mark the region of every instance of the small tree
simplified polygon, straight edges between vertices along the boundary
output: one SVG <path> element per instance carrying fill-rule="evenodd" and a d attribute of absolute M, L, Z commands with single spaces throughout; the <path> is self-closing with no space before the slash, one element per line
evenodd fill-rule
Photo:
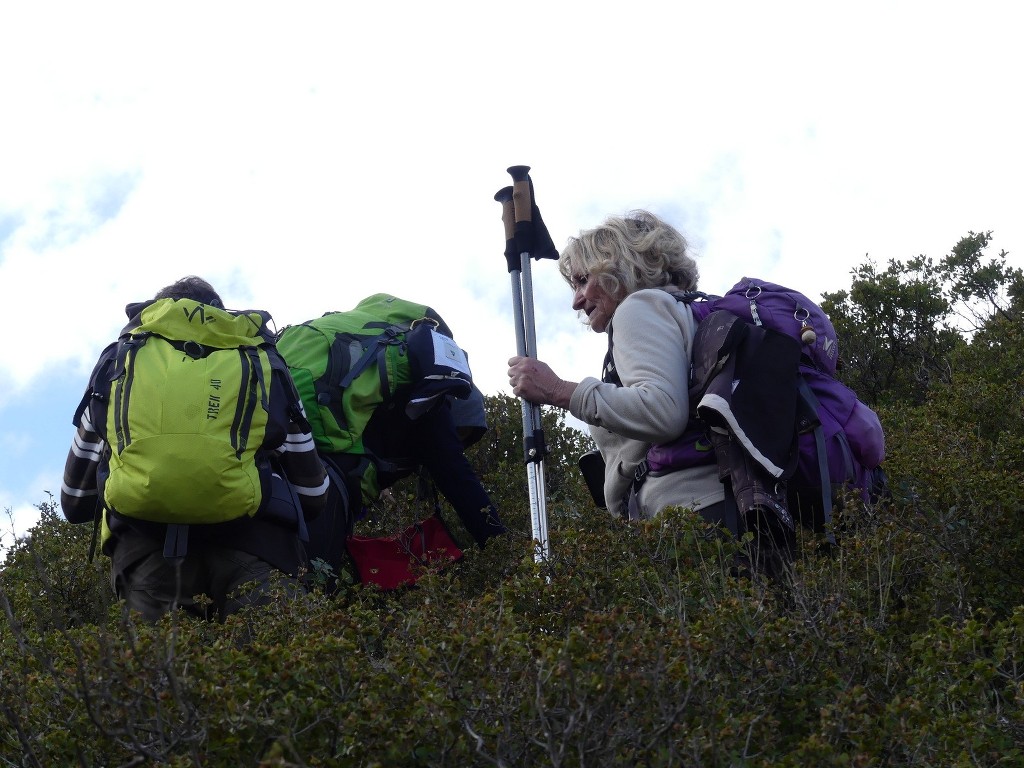
<path fill-rule="evenodd" d="M 882 271 L 870 260 L 853 269 L 851 289 L 824 294 L 823 308 L 832 320 L 842 341 L 840 377 L 869 404 L 923 403 L 930 388 L 951 383 L 954 353 L 992 316 L 1009 316 L 1013 303 L 1024 291 L 1021 270 L 1006 266 L 1006 251 L 988 259 L 984 253 L 992 234 L 969 232 L 938 264 L 924 254 L 903 262 L 892 259 Z"/>
<path fill-rule="evenodd" d="M 870 261 L 852 270 L 853 278 L 850 290 L 824 294 L 822 306 L 833 322 L 841 342 L 841 378 L 871 405 L 889 402 L 922 403 L 929 384 L 934 381 L 949 381 L 948 356 L 961 340 L 959 333 L 944 326 L 951 313 L 950 302 L 943 293 L 941 280 L 931 259 L 919 256 L 903 264 L 893 258 L 882 272 Z"/>
<path fill-rule="evenodd" d="M 91 563 L 88 558 L 93 531 L 91 526 L 70 524 L 65 520 L 52 497 L 36 506 L 40 512 L 40 519 L 25 536 L 19 538 L 8 552 L 0 574 L 0 590 L 6 599 L 14 620 L 41 632 L 106 621 L 108 609 L 114 598 L 108 579 L 108 560 L 99 554 Z"/>

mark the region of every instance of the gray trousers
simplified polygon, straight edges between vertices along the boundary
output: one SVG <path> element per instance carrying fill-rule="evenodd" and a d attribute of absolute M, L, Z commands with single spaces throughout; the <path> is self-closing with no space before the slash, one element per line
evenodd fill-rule
<path fill-rule="evenodd" d="M 300 583 L 254 555 L 238 550 L 220 546 L 206 546 L 189 551 L 184 558 L 165 559 L 162 550 L 156 550 L 122 569 L 112 566 L 111 581 L 115 593 L 127 602 L 127 607 L 140 612 L 145 620 L 154 622 L 167 612 L 178 609 L 196 617 L 221 620 L 245 606 L 263 605 L 280 598 L 293 598 L 303 593 Z"/>

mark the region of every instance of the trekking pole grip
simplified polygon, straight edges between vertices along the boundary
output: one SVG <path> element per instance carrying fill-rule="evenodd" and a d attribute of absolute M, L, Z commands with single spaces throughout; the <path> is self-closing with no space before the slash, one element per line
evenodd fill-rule
<path fill-rule="evenodd" d="M 530 166 L 520 165 L 510 167 L 506 170 L 513 177 L 513 197 L 516 223 L 532 222 L 532 203 L 530 179 L 529 174 Z"/>
<path fill-rule="evenodd" d="M 494 195 L 494 199 L 502 204 L 502 220 L 504 227 L 504 232 L 506 241 L 514 238 L 515 228 L 515 219 L 513 195 L 513 186 L 508 186 L 501 189 Z"/>
<path fill-rule="evenodd" d="M 501 189 L 494 195 L 494 199 L 502 204 L 502 219 L 505 237 L 505 248 L 504 255 L 506 260 L 509 273 L 520 269 L 520 259 L 515 244 L 515 220 L 513 196 L 513 187 L 508 186 Z"/>

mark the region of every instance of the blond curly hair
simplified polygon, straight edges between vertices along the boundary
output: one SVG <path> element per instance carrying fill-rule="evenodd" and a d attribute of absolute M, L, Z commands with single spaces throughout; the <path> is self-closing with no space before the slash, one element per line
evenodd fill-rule
<path fill-rule="evenodd" d="M 611 216 L 595 228 L 581 231 L 577 237 L 571 237 L 559 257 L 559 271 L 574 290 L 582 280 L 595 280 L 608 293 L 621 299 L 636 291 L 647 288 L 673 287 L 682 290 L 696 290 L 699 276 L 697 264 L 689 254 L 687 241 L 676 229 L 652 213 L 636 209 L 625 216 Z"/>

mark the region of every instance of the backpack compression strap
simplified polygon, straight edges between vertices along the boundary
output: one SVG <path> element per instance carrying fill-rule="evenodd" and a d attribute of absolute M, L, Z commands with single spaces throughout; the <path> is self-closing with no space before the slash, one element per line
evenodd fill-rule
<path fill-rule="evenodd" d="M 831 483 L 823 429 L 819 419 L 813 431 L 815 439 L 817 457 L 821 484 L 822 506 L 827 537 L 830 544 L 835 545 L 836 541 L 833 533 L 828 527 L 832 521 L 832 506 Z M 799 376 L 799 391 L 801 396 L 812 407 L 815 414 L 819 413 L 820 403 L 803 376 Z"/>
<path fill-rule="evenodd" d="M 350 430 L 344 404 L 344 393 L 360 375 L 375 361 L 379 361 L 380 390 L 386 401 L 390 388 L 384 356 L 387 346 L 401 344 L 399 336 L 408 329 L 401 325 L 387 325 L 381 334 L 371 339 L 358 359 L 349 366 L 351 335 L 337 333 L 329 343 L 327 359 L 327 369 L 322 377 L 314 382 L 314 389 L 317 405 L 328 410 L 342 430 Z M 325 335 L 324 331 L 310 324 L 306 324 Z"/>
<path fill-rule="evenodd" d="M 236 458 L 241 458 L 246 449 L 254 413 L 258 403 L 268 414 L 270 410 L 268 399 L 267 387 L 258 348 L 254 347 L 239 348 L 242 370 L 242 388 L 239 394 L 239 402 L 242 403 L 244 398 L 244 408 L 238 409 L 231 427 L 231 443 L 236 452 Z"/>
<path fill-rule="evenodd" d="M 346 375 L 339 383 L 340 388 L 344 389 L 350 386 L 355 379 L 376 359 L 382 354 L 387 346 L 399 344 L 401 340 L 397 337 L 409 330 L 410 325 L 388 325 L 364 352 L 360 358 L 350 369 Z"/>

